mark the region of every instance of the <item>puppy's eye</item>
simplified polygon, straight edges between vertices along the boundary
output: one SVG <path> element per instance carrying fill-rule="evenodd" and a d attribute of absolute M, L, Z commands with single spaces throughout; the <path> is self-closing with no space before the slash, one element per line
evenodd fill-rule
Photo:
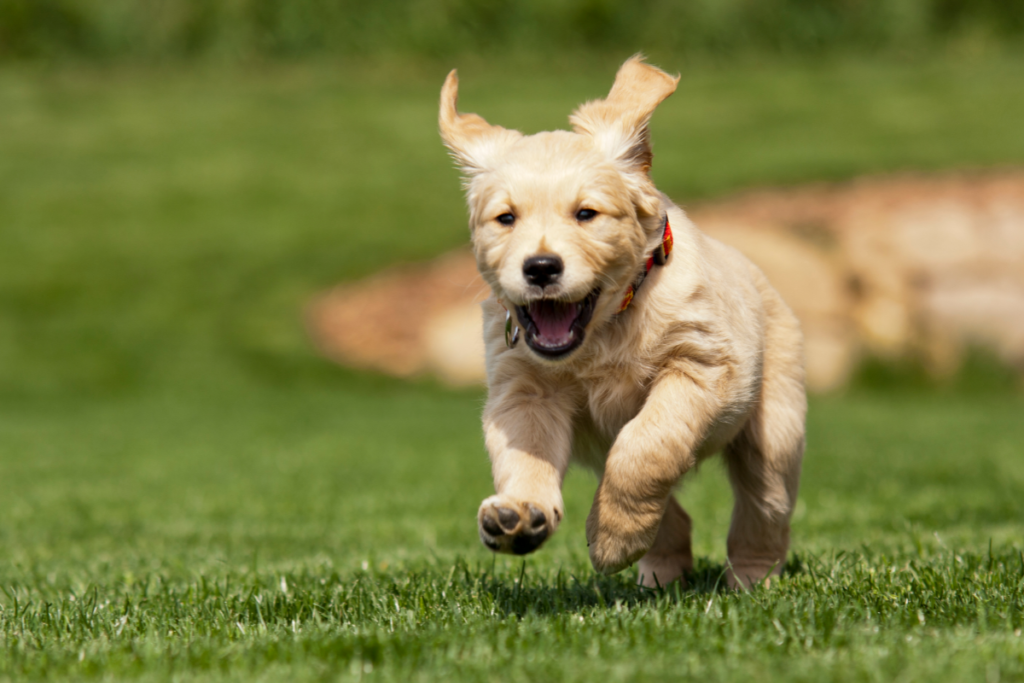
<path fill-rule="evenodd" d="M 590 221 L 597 215 L 597 211 L 590 209 L 583 208 L 577 211 L 575 216 L 577 221 L 584 222 Z"/>
<path fill-rule="evenodd" d="M 496 220 L 503 225 L 510 226 L 514 224 L 516 219 L 514 215 L 507 212 L 497 216 Z"/>

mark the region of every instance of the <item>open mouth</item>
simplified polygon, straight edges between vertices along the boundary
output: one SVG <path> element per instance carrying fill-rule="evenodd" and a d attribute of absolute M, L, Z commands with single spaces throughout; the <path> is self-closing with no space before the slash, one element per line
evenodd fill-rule
<path fill-rule="evenodd" d="M 540 299 L 523 306 L 515 306 L 520 321 L 525 327 L 525 340 L 529 347 L 542 356 L 553 359 L 563 357 L 578 347 L 584 339 L 585 329 L 591 318 L 601 288 L 596 288 L 582 301 L 570 302 L 551 299 Z"/>

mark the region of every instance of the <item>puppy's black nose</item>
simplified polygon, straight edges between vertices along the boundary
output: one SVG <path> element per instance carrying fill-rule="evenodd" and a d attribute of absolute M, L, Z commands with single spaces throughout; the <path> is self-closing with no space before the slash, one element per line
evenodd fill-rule
<path fill-rule="evenodd" d="M 539 255 L 525 259 L 523 266 L 523 271 L 525 278 L 529 284 L 541 287 L 557 282 L 564 269 L 563 259 L 556 255 Z"/>

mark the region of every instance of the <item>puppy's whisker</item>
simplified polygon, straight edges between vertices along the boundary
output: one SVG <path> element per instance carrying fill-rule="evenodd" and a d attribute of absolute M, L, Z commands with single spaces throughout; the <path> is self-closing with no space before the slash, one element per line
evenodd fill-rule
<path fill-rule="evenodd" d="M 617 289 L 618 287 L 617 283 L 609 276 L 605 274 L 601 273 L 598 276 L 598 282 L 600 285 L 602 290 L 613 291 Z"/>

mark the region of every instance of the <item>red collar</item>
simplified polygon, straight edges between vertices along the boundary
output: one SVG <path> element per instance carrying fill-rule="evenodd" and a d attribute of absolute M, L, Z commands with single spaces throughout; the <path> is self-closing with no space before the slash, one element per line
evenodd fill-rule
<path fill-rule="evenodd" d="M 645 266 L 645 270 L 639 274 L 636 280 L 630 285 L 618 310 L 617 313 L 621 313 L 626 310 L 632 301 L 636 292 L 645 279 L 652 268 L 656 265 L 660 266 L 665 265 L 671 253 L 673 245 L 673 237 L 669 222 L 668 216 L 666 214 L 662 243 L 658 246 L 647 260 Z"/>

